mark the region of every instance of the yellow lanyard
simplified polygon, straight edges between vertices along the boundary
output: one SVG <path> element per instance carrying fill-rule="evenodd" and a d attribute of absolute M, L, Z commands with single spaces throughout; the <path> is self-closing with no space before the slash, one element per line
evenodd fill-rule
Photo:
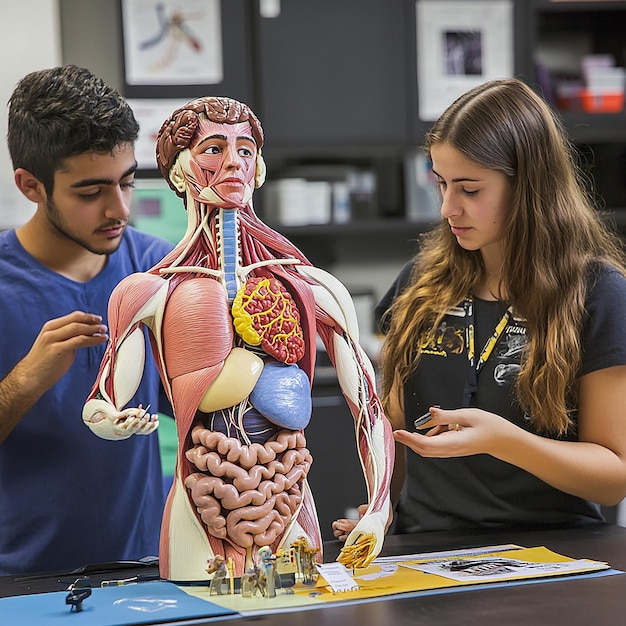
<path fill-rule="evenodd" d="M 512 308 L 508 307 L 504 314 L 496 326 L 493 333 L 484 346 L 476 363 L 475 360 L 475 341 L 474 318 L 474 302 L 472 297 L 468 297 L 465 301 L 464 306 L 467 322 L 466 331 L 467 354 L 471 370 L 478 374 L 486 361 L 488 360 L 509 322 L 512 316 Z"/>

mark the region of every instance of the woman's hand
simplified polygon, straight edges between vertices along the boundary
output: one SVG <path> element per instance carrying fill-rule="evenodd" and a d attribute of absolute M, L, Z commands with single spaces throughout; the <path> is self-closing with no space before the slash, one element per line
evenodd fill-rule
<path fill-rule="evenodd" d="M 507 446 L 515 440 L 521 429 L 497 415 L 477 408 L 466 408 L 449 410 L 434 407 L 430 409 L 431 419 L 423 426 L 431 429 L 424 434 L 412 433 L 402 429 L 394 431 L 394 439 L 398 442 L 404 444 L 422 457 L 441 458 L 460 457 L 478 454 L 488 454 L 501 458 Z"/>
<path fill-rule="evenodd" d="M 338 540 L 345 541 L 349 535 L 356 526 L 364 514 L 368 507 L 367 503 L 358 507 L 358 511 L 359 517 L 356 519 L 341 518 L 332 522 L 333 533 Z"/>
<path fill-rule="evenodd" d="M 368 504 L 363 504 L 358 507 L 358 519 L 353 519 L 341 518 L 332 522 L 333 533 L 337 539 L 345 542 L 347 538 L 357 525 L 368 509 Z M 385 527 L 385 533 L 387 532 L 393 520 L 394 511 L 393 510 L 393 505 L 390 504 L 389 515 Z"/>

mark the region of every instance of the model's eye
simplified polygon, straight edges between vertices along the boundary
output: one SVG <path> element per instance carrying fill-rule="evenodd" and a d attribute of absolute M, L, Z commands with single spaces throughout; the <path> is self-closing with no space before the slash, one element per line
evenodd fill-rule
<path fill-rule="evenodd" d="M 475 196 L 478 192 L 480 190 L 474 190 L 462 189 L 462 191 L 465 195 L 470 196 Z"/>
<path fill-rule="evenodd" d="M 219 147 L 215 145 L 212 145 L 207 147 L 204 151 L 207 154 L 220 154 L 221 151 Z"/>
<path fill-rule="evenodd" d="M 248 158 L 252 156 L 252 150 L 246 147 L 240 147 L 238 151 L 239 155 L 243 157 L 247 157 Z"/>

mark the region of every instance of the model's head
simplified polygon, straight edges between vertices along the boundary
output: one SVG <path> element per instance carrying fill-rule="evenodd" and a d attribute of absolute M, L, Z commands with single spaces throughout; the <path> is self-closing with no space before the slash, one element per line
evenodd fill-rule
<path fill-rule="evenodd" d="M 221 97 L 203 97 L 192 101 L 175 111 L 163 124 L 157 138 L 156 155 L 159 168 L 170 186 L 179 196 L 184 197 L 187 191 L 198 201 L 225 206 L 242 206 L 249 202 L 253 188 L 262 186 L 265 175 L 265 167 L 260 153 L 263 142 L 263 131 L 259 121 L 248 106 L 233 99 Z M 240 178 L 246 189 L 234 190 Z"/>
<path fill-rule="evenodd" d="M 62 168 L 64 160 L 88 152 L 103 154 L 111 153 L 116 147 L 128 143 L 134 143 L 138 135 L 139 127 L 130 107 L 120 94 L 86 69 L 69 65 L 31 72 L 18 83 L 9 101 L 8 128 L 8 147 L 14 169 L 25 168 L 43 184 L 49 197 L 53 194 L 55 172 Z"/>

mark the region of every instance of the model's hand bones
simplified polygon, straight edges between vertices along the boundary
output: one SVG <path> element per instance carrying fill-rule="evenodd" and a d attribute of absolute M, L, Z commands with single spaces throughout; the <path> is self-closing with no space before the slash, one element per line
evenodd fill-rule
<path fill-rule="evenodd" d="M 97 399 L 92 399 L 85 404 L 83 410 L 83 421 L 95 434 L 104 439 L 113 440 L 119 440 L 126 439 L 135 434 L 146 435 L 155 431 L 159 427 L 158 414 L 148 414 L 149 406 L 144 410 L 140 404 L 138 408 L 129 408 L 122 411 L 116 411 L 113 406 L 105 401 Z"/>
<path fill-rule="evenodd" d="M 345 566 L 350 569 L 367 567 L 381 551 L 388 522 L 389 512 L 388 506 L 376 512 L 366 512 L 356 524 L 354 528 L 349 534 L 337 560 Z"/>

